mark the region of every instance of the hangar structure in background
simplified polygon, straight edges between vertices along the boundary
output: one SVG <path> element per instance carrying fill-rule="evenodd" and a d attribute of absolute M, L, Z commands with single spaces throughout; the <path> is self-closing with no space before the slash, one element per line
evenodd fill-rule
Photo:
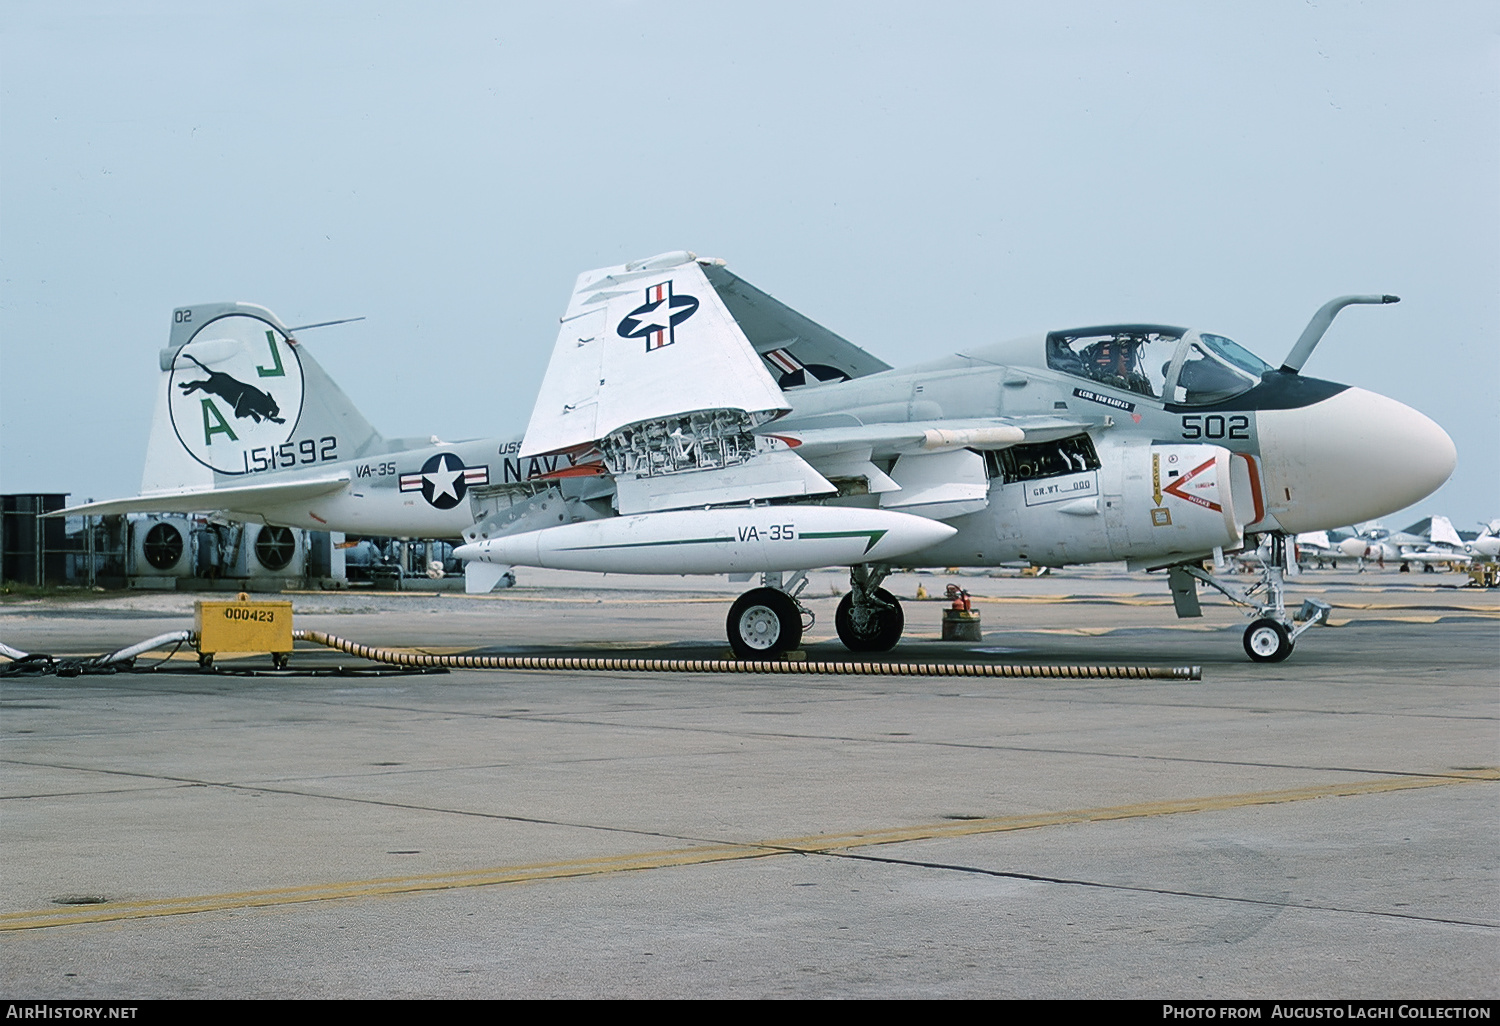
<path fill-rule="evenodd" d="M 141 495 L 65 512 L 216 511 L 253 522 L 363 534 L 458 538 L 471 588 L 485 590 L 513 565 L 628 573 L 765 575 L 731 607 L 726 632 L 739 655 L 773 655 L 797 646 L 811 614 L 797 599 L 809 568 L 849 566 L 851 586 L 836 612 L 837 634 L 852 651 L 889 650 L 905 627 L 900 603 L 880 585 L 893 567 L 1059 565 L 1124 560 L 1134 569 L 1167 570 L 1178 616 L 1199 616 L 1198 585 L 1215 587 L 1251 611 L 1244 647 L 1254 661 L 1279 661 L 1328 608 L 1310 601 L 1293 617 L 1283 594 L 1288 536 L 1373 519 L 1421 500 L 1449 477 L 1457 458 L 1450 438 L 1427 417 L 1385 396 L 1300 374 L 1304 362 L 1344 306 L 1396 302 L 1393 296 L 1346 296 L 1324 304 L 1277 369 L 1223 335 L 1168 324 L 1102 324 L 965 347 L 953 355 L 898 371 L 735 276 L 721 262 L 681 251 L 584 273 L 576 281 L 524 437 L 456 442 L 382 438 L 271 311 L 247 303 L 211 304 L 176 309 L 162 370 Z M 1256 585 L 1244 591 L 1205 572 L 1203 562 L 1256 541 L 1268 535 L 1272 554 Z M 515 398 L 477 366 L 468 385 L 474 403 Z"/>

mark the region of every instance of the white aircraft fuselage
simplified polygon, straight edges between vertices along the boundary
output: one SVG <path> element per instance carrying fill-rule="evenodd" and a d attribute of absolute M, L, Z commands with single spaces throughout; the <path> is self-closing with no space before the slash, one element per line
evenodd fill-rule
<path fill-rule="evenodd" d="M 1281 538 L 1380 517 L 1419 501 L 1449 477 L 1457 457 L 1449 436 L 1426 416 L 1382 395 L 1301 375 L 1300 368 L 1340 308 L 1397 301 L 1391 296 L 1343 296 L 1321 309 L 1278 369 L 1222 336 L 1168 325 L 1122 324 L 1063 330 L 980 346 L 896 371 L 731 274 L 718 262 L 679 252 L 586 273 L 578 278 L 525 436 L 455 442 L 384 438 L 364 419 L 292 333 L 266 309 L 236 302 L 178 308 L 166 350 L 140 497 L 76 507 L 66 513 L 210 512 L 287 527 L 382 536 L 464 539 L 456 554 L 465 561 L 633 573 L 767 573 L 767 582 L 731 610 L 730 643 L 740 652 L 780 651 L 801 637 L 795 594 L 779 593 L 781 573 L 828 565 L 850 565 L 852 590 L 839 612 L 839 636 L 856 651 L 885 649 L 901 635 L 899 604 L 877 585 L 892 566 L 1078 565 L 1124 559 L 1137 568 L 1174 568 L 1174 596 L 1186 596 L 1205 556 L 1243 548 L 1254 534 Z M 1283 659 L 1301 629 L 1286 615 L 1277 577 L 1245 644 L 1253 659 Z M 1195 601 L 1182 600 L 1178 615 L 1198 615 Z"/>
<path fill-rule="evenodd" d="M 1096 451 L 1098 467 L 1075 472 L 1007 481 L 993 459 L 985 509 L 947 520 L 958 533 L 936 545 L 895 559 L 901 565 L 995 566 L 1023 562 L 1054 566 L 1115 560 L 1149 563 L 1183 552 L 1235 547 L 1235 521 L 1246 532 L 1323 530 L 1382 516 L 1418 501 L 1447 479 L 1456 460 L 1452 442 L 1432 420 L 1394 400 L 1357 388 L 1274 371 L 1242 395 L 1208 406 L 1169 403 L 1046 368 L 1044 335 L 978 348 L 923 365 L 789 392 L 792 412 L 762 430 L 767 435 L 796 437 L 797 429 L 1035 415 L 1081 425 Z M 488 487 L 547 482 L 603 483 L 574 455 L 520 457 L 521 437 L 442 444 L 298 468 L 297 477 L 347 473 L 348 485 L 320 496 L 258 508 L 254 519 L 299 528 L 385 536 L 458 538 L 476 521 L 478 498 Z M 1171 524 L 1152 525 L 1146 510 L 1183 507 L 1184 513 L 1215 512 L 1167 489 L 1211 456 L 1223 448 L 1230 457 L 1232 507 L 1177 547 L 1169 542 Z M 874 506 L 875 495 L 821 499 L 834 505 Z M 324 436 L 324 450 L 337 454 L 339 438 Z"/>

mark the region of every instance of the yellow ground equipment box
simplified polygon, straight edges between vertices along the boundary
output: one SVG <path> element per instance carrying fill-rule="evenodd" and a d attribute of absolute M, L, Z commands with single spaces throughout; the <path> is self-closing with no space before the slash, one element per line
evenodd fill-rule
<path fill-rule="evenodd" d="M 201 664 L 210 664 L 214 654 L 225 652 L 245 653 L 264 652 L 272 654 L 274 665 L 283 666 L 293 647 L 292 630 L 292 602 L 283 600 L 251 600 L 242 592 L 235 601 L 198 600 L 195 604 L 195 625 Z"/>

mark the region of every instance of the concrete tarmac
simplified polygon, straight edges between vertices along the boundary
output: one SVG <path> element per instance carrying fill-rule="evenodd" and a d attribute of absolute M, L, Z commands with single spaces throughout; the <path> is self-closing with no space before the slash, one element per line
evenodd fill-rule
<path fill-rule="evenodd" d="M 1500 595 L 1457 587 L 1458 575 L 1308 573 L 1292 589 L 1333 603 L 1335 627 L 1310 630 L 1284 664 L 1252 665 L 1240 648 L 1244 617 L 1207 598 L 1203 620 L 1176 621 L 1161 580 L 1091 569 L 1035 578 L 895 575 L 886 586 L 902 598 L 958 580 L 978 596 L 985 641 L 965 646 L 937 641 L 942 603 L 906 602 L 909 630 L 898 658 L 1203 666 L 1202 682 L 463 671 L 418 677 L 239 677 L 190 673 L 0 679 L 0 985 L 8 998 L 339 997 L 784 997 L 1495 998 L 1500 992 L 1500 636 Z M 708 579 L 641 579 L 521 572 L 521 586 L 493 596 L 294 594 L 297 623 L 361 642 L 434 651 L 721 655 L 727 605 L 742 587 Z M 154 594 L 0 605 L 0 641 L 26 651 L 93 654 L 191 624 L 192 595 Z M 809 659 L 843 656 L 831 628 L 839 575 L 812 575 Z M 298 647 L 293 669 L 369 666 L 344 655 Z M 265 656 L 220 665 L 270 667 Z"/>

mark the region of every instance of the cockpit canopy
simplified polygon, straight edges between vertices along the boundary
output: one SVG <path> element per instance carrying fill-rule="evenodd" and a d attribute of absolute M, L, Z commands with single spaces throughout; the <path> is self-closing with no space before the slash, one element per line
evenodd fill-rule
<path fill-rule="evenodd" d="M 1054 332 L 1046 337 L 1048 367 L 1169 404 L 1206 405 L 1229 399 L 1253 388 L 1272 367 L 1225 336 L 1164 325 L 1113 325 Z"/>

